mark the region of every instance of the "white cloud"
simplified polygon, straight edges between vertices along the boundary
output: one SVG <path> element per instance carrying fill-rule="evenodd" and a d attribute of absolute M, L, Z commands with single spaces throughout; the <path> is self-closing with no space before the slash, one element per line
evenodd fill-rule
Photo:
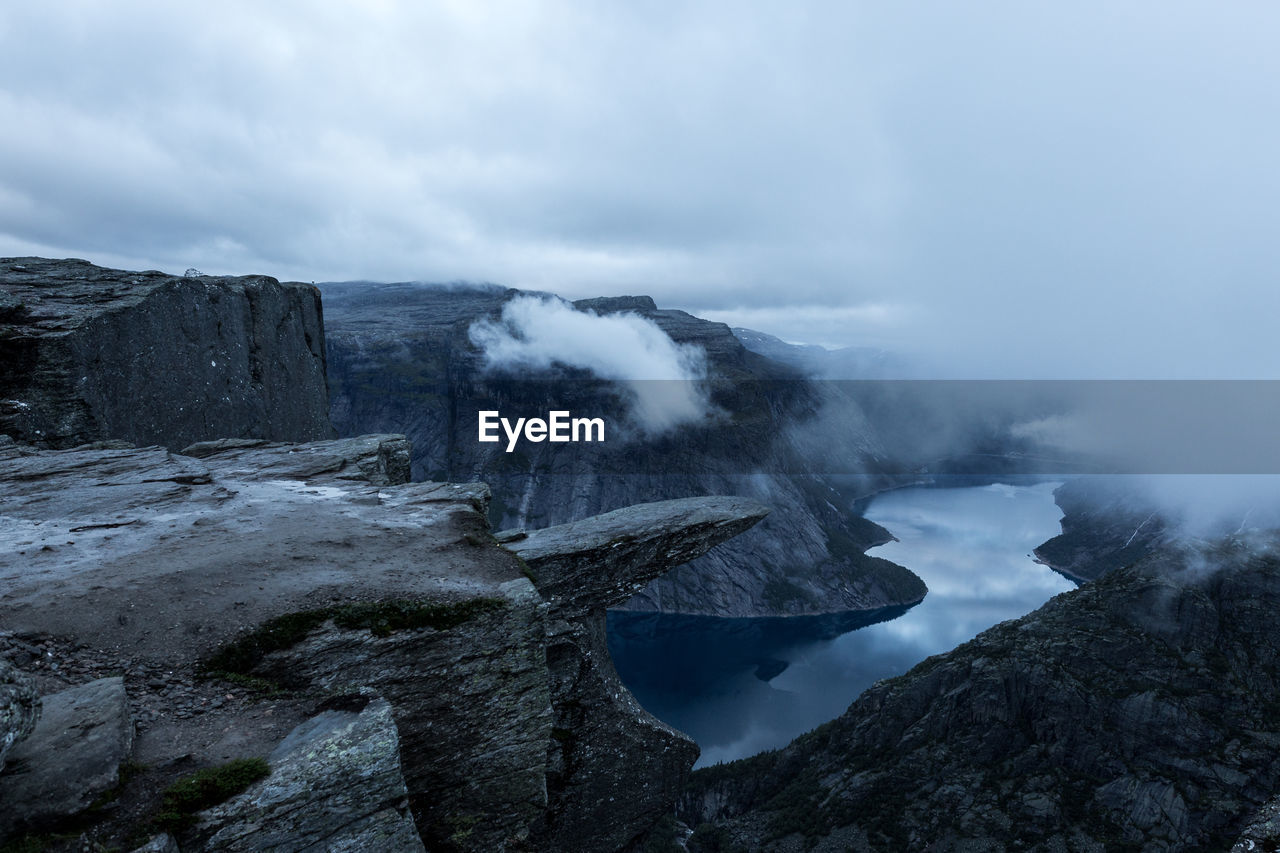
<path fill-rule="evenodd" d="M 0 246 L 144 267 L 269 274 L 306 280 L 484 280 L 578 296 L 641 292 L 690 311 L 751 312 L 751 325 L 787 338 L 923 352 L 953 376 L 1260 376 L 1280 373 L 1267 319 L 1280 313 L 1280 251 L 1268 226 L 1280 183 L 1273 152 L 1280 148 L 1279 8 L 1271 4 L 984 4 L 946 10 L 914 3 L 678 4 L 307 2 L 193 4 L 68 1 L 0 7 Z"/>
<path fill-rule="evenodd" d="M 621 382 L 630 394 L 631 412 L 637 425 L 649 435 L 659 435 L 681 425 L 705 419 L 711 410 L 703 380 L 706 376 L 705 354 L 698 346 L 675 344 L 656 323 L 633 313 L 598 315 L 592 311 L 582 312 L 562 300 L 526 296 L 505 303 L 499 322 L 479 321 L 470 328 L 470 339 L 483 350 L 487 367 L 544 370 L 556 365 L 586 369 L 598 377 Z"/>

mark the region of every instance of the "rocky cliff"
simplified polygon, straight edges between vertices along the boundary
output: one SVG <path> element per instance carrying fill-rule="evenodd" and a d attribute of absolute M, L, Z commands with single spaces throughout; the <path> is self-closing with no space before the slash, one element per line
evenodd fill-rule
<path fill-rule="evenodd" d="M 658 307 L 646 296 L 579 301 L 576 310 L 606 315 L 625 312 L 653 322 L 676 344 L 695 346 L 705 354 L 710 401 L 722 416 L 661 436 L 594 445 L 523 445 L 513 453 L 476 440 L 479 409 L 540 416 L 551 408 L 612 415 L 626 408 L 617 385 L 582 370 L 490 371 L 468 332 L 478 320 L 495 318 L 519 292 L 495 287 L 439 287 L 358 283 L 324 285 L 333 422 L 341 434 L 388 430 L 404 431 L 414 443 L 414 476 L 458 481 L 485 480 L 493 491 L 492 516 L 496 527 L 538 527 L 563 523 L 635 503 L 712 493 L 741 495 L 769 504 L 773 512 L 756 528 L 721 549 L 657 579 L 619 606 L 634 610 L 724 616 L 797 615 L 873 609 L 916 602 L 926 593 L 923 583 L 904 568 L 862 553 L 890 535 L 849 510 L 854 495 L 879 483 L 874 475 L 848 478 L 842 487 L 825 475 L 833 457 L 843 466 L 876 468 L 877 439 L 851 398 L 830 399 L 796 370 L 747 350 L 726 326 Z"/>
<path fill-rule="evenodd" d="M 1078 583 L 1092 580 L 1113 569 L 1137 562 L 1176 533 L 1170 529 L 1170 522 L 1148 496 L 1144 497 L 1122 477 L 1087 477 L 1069 481 L 1054 491 L 1055 501 L 1064 513 L 1061 523 L 1062 533 L 1035 548 L 1036 560 Z"/>
<path fill-rule="evenodd" d="M 81 261 L 6 261 L 0 334 L 5 406 L 0 453 L 0 844 L 29 849 L 204 850 L 615 850 L 637 842 L 670 807 L 698 751 L 688 739 L 648 716 L 617 681 L 603 637 L 604 609 L 664 572 L 754 525 L 768 510 L 750 500 L 701 496 L 507 536 L 508 549 L 492 537 L 484 483 L 408 482 L 412 450 L 403 435 L 382 434 L 300 443 L 271 441 L 278 434 L 327 434 L 321 318 L 315 289 L 259 277 L 229 279 L 108 271 Z"/>
<path fill-rule="evenodd" d="M 623 510 L 563 528 L 529 532 L 504 549 L 489 532 L 483 484 L 403 483 L 409 446 L 399 435 L 294 445 L 242 440 L 199 443 L 182 456 L 157 448 L 92 448 L 52 452 L 9 443 L 0 449 L 0 626 L 0 653 L 27 670 L 62 721 L 18 741 L 0 778 L 0 834 L 82 831 L 89 840 L 120 845 L 148 828 L 169 830 L 183 850 L 338 849 L 421 849 L 458 850 L 545 849 L 616 850 L 644 834 L 671 804 L 698 751 L 689 740 L 646 715 L 617 681 L 603 641 L 604 609 L 640 584 L 753 525 L 765 508 L 744 499 L 707 497 Z M 169 815 L 175 778 L 262 758 L 269 774 L 238 797 L 184 819 Z M 71 783 L 59 809 L 38 808 Z M 103 739 L 88 733 L 119 730 L 131 736 Z M 58 698 L 93 683 L 95 693 Z"/>
<path fill-rule="evenodd" d="M 267 276 L 221 277 L 110 270 L 79 260 L 0 258 L 0 433 L 33 445 L 62 449 L 93 441 L 114 439 L 179 449 L 195 441 L 228 437 L 305 441 L 332 437 L 328 419 L 323 327 L 319 294 L 311 285 L 281 283 Z"/>
<path fill-rule="evenodd" d="M 869 689 L 839 718 L 777 752 L 698 772 L 681 801 L 680 815 L 698 829 L 689 849 L 1198 851 L 1227 849 L 1280 785 L 1276 751 L 1280 743 L 1280 664 L 1274 654 L 1280 635 L 1270 615 L 1280 603 L 1280 566 L 1273 541 L 1225 540 L 1207 548 L 1162 549 L 1133 566 L 1117 568 L 1019 620 L 1001 624 L 954 650 Z"/>

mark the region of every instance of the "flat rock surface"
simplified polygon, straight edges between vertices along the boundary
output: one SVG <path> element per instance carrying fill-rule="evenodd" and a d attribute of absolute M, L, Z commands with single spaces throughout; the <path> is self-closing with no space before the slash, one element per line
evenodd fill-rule
<path fill-rule="evenodd" d="M 188 662 L 241 630 L 280 614 L 347 601 L 385 597 L 463 598 L 502 594 L 500 584 L 521 577 L 518 560 L 490 543 L 482 512 L 487 493 L 483 484 L 416 483 L 384 488 L 370 484 L 359 463 L 378 456 L 378 442 L 392 456 L 403 437 L 386 436 L 367 440 L 320 442 L 290 447 L 236 448 L 194 459 L 157 448 L 48 451 L 0 447 L 0 622 L 9 630 L 73 636 L 94 647 L 128 649 L 134 660 L 172 666 Z"/>
<path fill-rule="evenodd" d="M 750 528 L 769 513 L 769 508 L 746 497 L 713 496 L 669 500 L 636 505 L 581 520 L 525 533 L 509 531 L 496 536 L 531 566 L 535 584 L 544 595 L 560 600 L 566 609 L 588 610 L 619 605 L 651 580 L 705 553 L 712 547 Z"/>
<path fill-rule="evenodd" d="M 119 768 L 129 755 L 134 735 L 123 678 L 105 678 L 44 697 L 42 718 L 31 736 L 12 751 L 8 768 L 0 778 L 0 838 L 17 826 L 34 825 L 82 812 L 119 782 Z"/>

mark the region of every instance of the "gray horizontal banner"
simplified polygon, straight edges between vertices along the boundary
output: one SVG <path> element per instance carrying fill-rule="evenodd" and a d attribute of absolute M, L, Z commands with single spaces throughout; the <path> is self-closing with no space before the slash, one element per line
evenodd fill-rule
<path fill-rule="evenodd" d="M 491 376 L 469 386 L 469 395 L 423 405 L 446 405 L 455 449 L 479 467 L 481 476 L 506 469 L 530 473 L 662 475 L 693 468 L 737 475 L 756 473 L 903 476 L 943 474 L 979 476 L 1022 474 L 1280 474 L 1280 380 L 872 380 L 744 379 L 614 381 L 583 377 L 549 380 Z"/>

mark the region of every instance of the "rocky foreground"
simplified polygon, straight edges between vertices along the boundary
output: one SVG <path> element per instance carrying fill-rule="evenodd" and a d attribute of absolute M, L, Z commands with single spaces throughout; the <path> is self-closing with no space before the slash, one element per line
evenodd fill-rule
<path fill-rule="evenodd" d="M 617 681 L 604 644 L 604 610 L 653 577 L 757 523 L 766 508 L 741 498 L 704 498 L 626 509 L 560 529 L 507 534 L 512 549 L 501 547 L 487 529 L 485 486 L 406 482 L 408 446 L 399 435 L 295 445 L 235 440 L 196 444 L 180 455 L 158 448 L 91 447 L 53 452 L 10 443 L 0 446 L 0 649 L 21 663 L 0 671 L 0 742 L 7 748 L 0 780 L 0 836 L 55 843 L 60 833 L 118 847 L 164 827 L 182 850 L 345 849 L 391 850 L 618 849 L 643 835 L 669 809 L 698 752 L 691 741 L 645 714 Z M 166 819 L 161 791 L 179 775 L 264 758 L 270 773 L 233 798 L 182 820 Z M 35 693 L 43 693 L 43 715 L 35 725 Z"/>
<path fill-rule="evenodd" d="M 415 457 L 403 434 L 326 439 L 323 336 L 314 289 L 272 281 L 105 271 L 79 261 L 0 260 L 0 535 L 0 849 L 17 851 L 498 850 L 710 850 L 1173 851 L 1280 849 L 1280 628 L 1280 564 L 1273 540 L 1235 535 L 1214 544 L 1177 542 L 1147 516 L 1111 515 L 1087 500 L 1041 557 L 1077 579 L 1099 578 L 865 693 L 841 717 L 779 751 L 689 775 L 697 746 L 644 712 L 618 681 L 605 645 L 604 613 L 667 572 L 758 523 L 768 510 L 748 497 L 699 497 L 634 506 L 550 526 L 526 523 L 492 534 L 488 488 L 481 483 L 407 482 Z M 924 593 L 899 566 L 846 583 L 873 531 L 801 514 L 802 537 L 740 550 L 737 561 L 768 555 L 832 569 L 804 589 L 783 561 L 735 594 L 736 578 L 683 587 L 720 603 L 806 613 L 828 592 L 847 605 L 865 595 Z M 396 329 L 355 335 L 347 379 L 386 381 L 396 395 L 423 376 L 377 370 L 417 361 L 465 331 L 470 296 L 456 301 L 448 327 L 402 343 L 408 355 L 384 360 Z M 703 335 L 711 358 L 738 357 L 724 334 L 688 316 L 670 318 L 675 334 Z M 830 492 L 777 492 L 789 506 L 821 507 Z M 649 303 L 593 302 L 590 310 L 650 310 Z M 424 412 L 440 389 L 418 386 Z M 695 469 L 686 484 L 721 482 Z M 770 423 L 746 419 L 744 436 Z"/>

